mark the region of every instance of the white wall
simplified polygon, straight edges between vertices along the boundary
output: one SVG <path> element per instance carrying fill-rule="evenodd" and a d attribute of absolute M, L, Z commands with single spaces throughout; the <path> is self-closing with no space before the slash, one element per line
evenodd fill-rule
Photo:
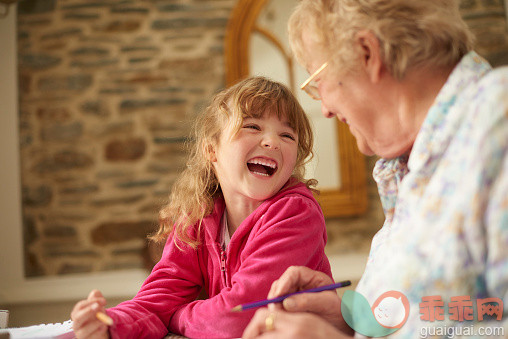
<path fill-rule="evenodd" d="M 147 274 L 144 270 L 134 270 L 99 274 L 77 275 L 61 277 L 25 279 L 24 275 L 23 262 L 21 208 L 20 169 L 18 127 L 18 94 L 16 48 L 16 9 L 13 5 L 7 17 L 0 20 L 0 304 L 73 300 L 85 297 L 92 288 L 100 288 L 107 297 L 124 298 L 134 296 Z"/>
<path fill-rule="evenodd" d="M 12 284 L 22 264 L 21 247 L 21 227 L 20 192 L 19 182 L 20 182 L 18 137 L 17 118 L 17 107 L 16 50 L 15 11 L 11 10 L 6 18 L 0 19 L 0 68 L 0 113 L 0 157 L 1 161 L 0 170 L 0 266 L 1 284 Z M 3 292 L 0 288 L 0 299 Z"/>
<path fill-rule="evenodd" d="M 508 28 L 508 0 L 504 0 L 505 6 L 506 20 L 507 26 Z"/>

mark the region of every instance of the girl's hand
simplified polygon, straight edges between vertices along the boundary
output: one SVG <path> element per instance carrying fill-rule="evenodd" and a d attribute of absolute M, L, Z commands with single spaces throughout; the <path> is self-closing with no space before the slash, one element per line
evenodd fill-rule
<path fill-rule="evenodd" d="M 108 326 L 99 320 L 96 316 L 97 312 L 105 312 L 106 299 L 103 296 L 101 292 L 97 290 L 92 290 L 87 299 L 79 301 L 74 307 L 71 313 L 71 318 L 73 322 L 73 330 L 76 336 L 76 338 L 105 339 L 109 338 Z"/>

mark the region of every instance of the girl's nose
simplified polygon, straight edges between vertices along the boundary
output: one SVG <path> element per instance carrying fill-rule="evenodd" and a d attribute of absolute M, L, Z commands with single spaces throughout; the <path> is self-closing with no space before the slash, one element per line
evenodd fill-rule
<path fill-rule="evenodd" d="M 274 137 L 270 135 L 266 135 L 263 139 L 262 142 L 262 146 L 265 148 L 276 150 L 277 150 L 280 148 L 279 141 Z"/>
<path fill-rule="evenodd" d="M 263 146 L 266 148 L 272 149 L 274 150 L 278 150 L 279 148 L 279 146 L 274 144 L 269 143 L 265 143 Z"/>
<path fill-rule="evenodd" d="M 321 107 L 322 115 L 326 118 L 333 118 L 336 114 L 333 113 L 329 111 L 329 109 L 325 106 L 323 102 L 321 100 Z"/>

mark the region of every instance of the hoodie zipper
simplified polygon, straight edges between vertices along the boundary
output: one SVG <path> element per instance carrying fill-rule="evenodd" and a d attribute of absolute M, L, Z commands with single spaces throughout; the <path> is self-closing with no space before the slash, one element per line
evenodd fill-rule
<path fill-rule="evenodd" d="M 224 286 L 228 287 L 229 285 L 227 279 L 226 258 L 227 259 L 226 255 L 226 251 L 224 250 L 222 246 L 218 246 L 220 247 L 220 260 L 222 276 Z"/>

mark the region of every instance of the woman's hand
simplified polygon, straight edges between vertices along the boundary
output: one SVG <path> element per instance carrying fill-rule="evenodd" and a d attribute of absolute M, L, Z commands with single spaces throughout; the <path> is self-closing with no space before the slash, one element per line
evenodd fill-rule
<path fill-rule="evenodd" d="M 104 339 L 109 338 L 108 327 L 96 317 L 97 312 L 105 312 L 106 299 L 103 296 L 99 290 L 93 290 L 89 295 L 87 299 L 79 301 L 74 307 L 71 313 L 71 318 L 73 322 L 73 330 L 77 338 Z"/>
<path fill-rule="evenodd" d="M 282 303 L 282 307 L 274 304 L 269 305 L 270 311 L 264 309 L 258 311 L 243 334 L 248 338 L 266 334 L 266 312 L 276 312 L 274 323 L 277 322 L 276 331 L 270 331 L 282 336 L 301 336 L 312 333 L 311 337 L 317 337 L 317 334 L 329 335 L 333 331 L 337 332 L 333 336 L 341 335 L 346 337 L 354 334 L 353 330 L 348 326 L 342 317 L 340 309 L 340 299 L 335 291 L 325 291 L 317 293 L 304 293 L 295 295 L 285 299 Z M 332 284 L 332 279 L 324 273 L 312 270 L 302 266 L 292 266 L 283 273 L 280 278 L 274 281 L 268 295 L 269 299 L 290 293 L 321 286 Z M 281 308 L 286 311 L 282 313 Z M 279 323 L 277 316 L 281 319 Z"/>
<path fill-rule="evenodd" d="M 286 338 L 290 339 L 309 338 L 317 339 L 344 338 L 350 338 L 323 319 L 313 314 L 307 313 L 291 313 L 280 310 L 270 310 L 267 308 L 262 308 L 257 311 L 249 324 L 246 328 L 243 334 L 243 338 Z"/>
<path fill-rule="evenodd" d="M 352 335 L 353 331 L 345 322 L 341 314 L 341 300 L 335 291 L 325 291 L 317 293 L 304 293 L 295 295 L 285 299 L 282 304 L 283 309 L 289 312 L 309 312 L 317 315 L 345 333 Z M 333 283 L 332 279 L 324 273 L 301 266 L 292 266 L 287 269 L 280 278 L 273 283 L 267 298 L 274 298 L 278 296 L 294 292 L 326 285 Z"/>

